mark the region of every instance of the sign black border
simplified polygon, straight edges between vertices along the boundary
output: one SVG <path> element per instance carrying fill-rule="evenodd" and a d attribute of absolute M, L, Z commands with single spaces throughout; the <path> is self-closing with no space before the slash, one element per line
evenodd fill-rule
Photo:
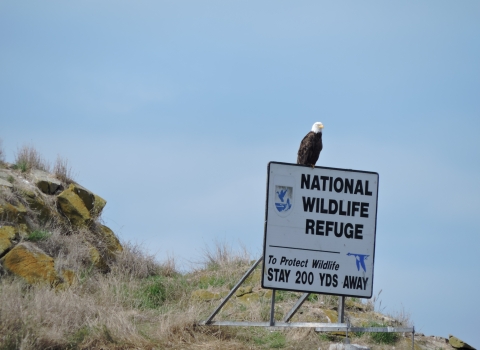
<path fill-rule="evenodd" d="M 315 292 L 299 289 L 293 289 L 273 288 L 264 286 L 265 269 L 266 255 L 265 257 L 268 214 L 268 194 L 270 182 L 270 165 L 273 164 L 289 165 L 294 166 L 311 168 L 310 166 L 291 163 L 270 161 L 267 166 L 267 180 L 266 191 L 265 214 L 264 228 L 263 251 L 262 273 L 261 284 L 262 288 L 267 289 L 283 290 L 288 291 L 309 293 L 331 295 L 361 298 L 370 299 L 373 294 L 373 289 L 375 265 L 376 237 L 377 222 L 378 202 L 379 179 L 379 175 L 377 172 L 338 168 L 331 167 L 317 166 L 313 167 L 316 169 L 322 169 L 337 170 L 349 172 L 376 174 L 378 178 L 377 185 L 376 207 L 375 216 L 374 244 L 373 251 L 373 260 L 372 283 L 371 293 L 370 296 L 361 296 L 349 294 L 336 294 L 319 292 Z"/>

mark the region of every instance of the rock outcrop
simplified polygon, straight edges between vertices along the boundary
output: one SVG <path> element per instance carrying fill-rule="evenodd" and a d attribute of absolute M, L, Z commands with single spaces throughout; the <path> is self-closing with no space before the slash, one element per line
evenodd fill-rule
<path fill-rule="evenodd" d="M 7 172 L 1 169 L 0 170 L 0 188 L 1 186 L 5 187 L 9 187 L 10 188 L 14 186 L 10 183 L 9 179 L 11 179 L 11 175 Z"/>
<path fill-rule="evenodd" d="M 90 212 L 87 208 L 83 200 L 74 190 L 74 186 L 70 186 L 70 187 L 59 194 L 57 198 L 57 203 L 59 211 L 75 226 L 87 226 L 91 221 L 91 217 Z"/>
<path fill-rule="evenodd" d="M 6 270 L 21 277 L 30 284 L 41 283 L 47 283 L 53 286 L 54 285 L 58 284 L 59 280 L 54 265 L 54 259 L 47 255 L 33 244 L 29 242 L 25 242 L 17 245 L 2 258 L 3 265 Z"/>
<path fill-rule="evenodd" d="M 17 233 L 14 227 L 10 226 L 2 226 L 4 227 L 0 227 L 0 257 L 4 256 L 14 245 L 15 243 L 15 239 L 19 237 L 17 237 Z"/>
<path fill-rule="evenodd" d="M 453 348 L 458 349 L 465 349 L 474 350 L 476 349 L 458 338 L 452 335 L 449 335 L 449 343 Z"/>
<path fill-rule="evenodd" d="M 60 180 L 57 179 L 53 176 L 48 173 L 41 170 L 34 169 L 31 172 L 32 179 L 35 184 L 43 193 L 47 194 L 52 195 L 63 189 L 63 186 Z"/>
<path fill-rule="evenodd" d="M 45 284 L 61 288 L 67 288 L 77 280 L 77 270 L 70 268 L 66 268 L 63 263 L 56 263 L 55 252 L 61 250 L 64 255 L 68 250 L 61 247 L 49 248 L 48 241 L 52 235 L 51 231 L 55 231 L 57 235 L 77 235 L 82 236 L 78 241 L 83 243 L 86 258 L 79 259 L 86 267 L 91 266 L 105 272 L 109 271 L 108 263 L 116 258 L 123 248 L 113 231 L 98 221 L 106 202 L 104 199 L 77 183 L 65 183 L 46 171 L 33 169 L 27 173 L 10 166 L 0 163 L 0 270 L 20 277 L 30 284 Z"/>

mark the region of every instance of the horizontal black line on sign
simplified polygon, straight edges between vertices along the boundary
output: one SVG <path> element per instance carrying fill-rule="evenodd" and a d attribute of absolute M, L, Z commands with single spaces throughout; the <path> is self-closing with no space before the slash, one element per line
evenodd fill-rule
<path fill-rule="evenodd" d="M 331 251 L 321 250 L 310 249 L 300 248 L 287 247 L 283 246 L 269 245 L 271 247 L 281 248 L 290 249 L 302 250 L 309 251 L 323 252 L 336 254 L 340 254 L 340 252 Z"/>

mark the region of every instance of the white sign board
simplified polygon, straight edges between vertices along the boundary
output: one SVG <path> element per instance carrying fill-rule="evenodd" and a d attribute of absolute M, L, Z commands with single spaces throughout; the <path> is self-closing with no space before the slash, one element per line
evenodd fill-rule
<path fill-rule="evenodd" d="M 322 167 L 311 167 L 294 164 L 269 162 L 268 171 L 262 283 L 263 288 L 319 293 L 367 298 L 372 297 L 373 287 L 378 184 L 379 173 Z"/>

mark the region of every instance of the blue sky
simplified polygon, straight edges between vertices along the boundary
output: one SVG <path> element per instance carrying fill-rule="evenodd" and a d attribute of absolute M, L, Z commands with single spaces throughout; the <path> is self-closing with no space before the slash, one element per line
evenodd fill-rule
<path fill-rule="evenodd" d="M 451 333 L 478 347 L 480 336 L 477 330 L 480 253 L 478 214 L 480 207 L 480 139 L 480 3 L 476 1 L 349 1 L 335 2 L 313 1 L 156 1 L 13 2 L 0 1 L 0 137 L 10 162 L 19 146 L 32 143 L 52 163 L 58 154 L 68 158 L 80 183 L 108 200 L 103 219 L 125 241 L 140 242 L 161 260 L 170 253 L 183 265 L 202 256 L 202 248 L 218 240 L 244 245 L 256 256 L 262 251 L 266 172 L 268 161 L 295 162 L 299 142 L 317 120 L 324 123 L 324 149 L 317 165 L 372 171 L 380 173 L 374 293 L 379 293 L 387 312 L 407 311 L 419 332 L 447 337 Z"/>

